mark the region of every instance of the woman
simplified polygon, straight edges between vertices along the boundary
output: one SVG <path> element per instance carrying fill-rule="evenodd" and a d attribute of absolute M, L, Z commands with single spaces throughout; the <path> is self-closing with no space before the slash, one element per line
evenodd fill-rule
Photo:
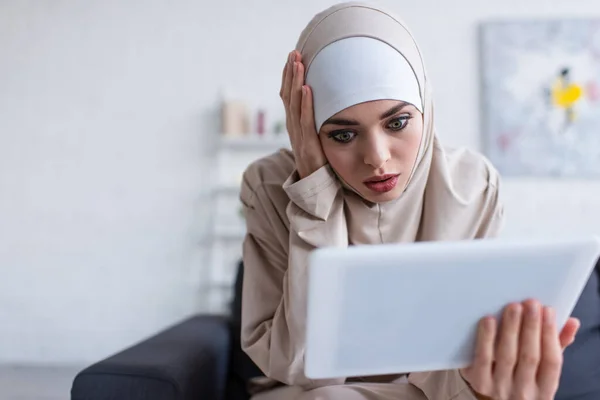
<path fill-rule="evenodd" d="M 502 221 L 498 174 L 484 158 L 467 150 L 449 150 L 442 147 L 435 134 L 431 91 L 418 46 L 402 22 L 385 10 L 361 3 L 341 3 L 320 13 L 306 27 L 284 67 L 281 90 L 293 152 L 283 151 L 253 163 L 245 172 L 241 195 L 247 222 L 247 236 L 244 243 L 244 277 L 242 323 L 242 347 L 269 379 L 252 399 L 379 399 L 428 400 L 505 399 L 552 399 L 558 383 L 562 349 L 572 342 L 578 323 L 572 319 L 558 335 L 551 311 L 532 300 L 507 306 L 501 325 L 489 317 L 481 319 L 473 364 L 468 369 L 388 376 L 362 377 L 314 381 L 306 378 L 303 371 L 307 255 L 316 247 L 435 240 L 454 240 L 492 237 L 499 231 Z"/>

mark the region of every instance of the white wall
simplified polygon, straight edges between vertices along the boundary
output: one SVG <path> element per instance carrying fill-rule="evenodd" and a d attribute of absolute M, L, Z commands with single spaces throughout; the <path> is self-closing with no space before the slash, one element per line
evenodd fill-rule
<path fill-rule="evenodd" d="M 210 180 L 210 139 L 217 134 L 213 116 L 219 89 L 225 85 L 250 102 L 265 104 L 271 114 L 281 112 L 278 95 L 281 68 L 301 29 L 314 13 L 334 2 L 322 0 L 300 1 L 252 1 L 152 0 L 136 1 L 0 0 L 0 362 L 82 363 L 92 361 L 202 308 L 200 271 L 207 254 L 199 244 L 206 226 L 205 189 Z M 449 143 L 479 147 L 478 83 L 476 24 L 487 17 L 600 15 L 598 0 L 567 2 L 560 0 L 459 0 L 453 1 L 423 0 L 419 1 L 388 1 L 410 25 L 424 52 L 436 93 L 438 127 L 442 139 Z M 600 182 L 513 180 L 504 182 L 508 221 L 506 235 L 544 235 L 600 232 L 600 211 L 595 206 L 600 195 Z"/>

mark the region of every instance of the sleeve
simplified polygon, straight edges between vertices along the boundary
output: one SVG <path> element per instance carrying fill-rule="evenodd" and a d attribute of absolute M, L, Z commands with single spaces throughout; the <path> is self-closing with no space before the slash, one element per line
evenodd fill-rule
<path fill-rule="evenodd" d="M 300 181 L 295 171 L 285 182 L 279 199 L 265 191 L 264 184 L 252 185 L 249 179 L 244 179 L 241 196 L 246 218 L 247 232 L 243 247 L 244 273 L 242 300 L 242 331 L 241 336 L 242 348 L 266 376 L 289 385 L 297 385 L 310 389 L 321 386 L 343 383 L 346 379 L 320 380 L 310 380 L 304 374 L 306 296 L 307 274 L 307 257 L 312 250 L 319 246 L 347 246 L 348 242 L 341 187 L 329 166 L 325 166 Z M 289 221 L 289 232 L 274 203 L 287 202 L 285 213 Z"/>

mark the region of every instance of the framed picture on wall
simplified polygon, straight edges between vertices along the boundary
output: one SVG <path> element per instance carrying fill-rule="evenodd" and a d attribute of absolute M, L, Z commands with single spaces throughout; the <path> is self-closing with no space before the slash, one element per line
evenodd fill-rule
<path fill-rule="evenodd" d="M 600 177 L 600 19 L 596 20 L 496 21 L 483 23 L 480 27 L 480 51 L 482 67 L 482 107 L 484 139 L 487 155 L 504 176 L 585 177 Z"/>

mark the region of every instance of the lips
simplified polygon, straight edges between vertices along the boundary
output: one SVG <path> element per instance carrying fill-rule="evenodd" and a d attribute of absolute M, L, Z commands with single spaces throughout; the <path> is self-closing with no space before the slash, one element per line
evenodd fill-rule
<path fill-rule="evenodd" d="M 364 181 L 364 183 L 372 183 L 384 181 L 390 178 L 397 176 L 399 174 L 385 174 L 387 175 L 375 176 L 370 178 Z"/>
<path fill-rule="evenodd" d="M 363 182 L 367 188 L 377 193 L 385 193 L 390 191 L 394 189 L 398 182 L 398 178 L 400 174 L 388 174 L 369 178 Z"/>

